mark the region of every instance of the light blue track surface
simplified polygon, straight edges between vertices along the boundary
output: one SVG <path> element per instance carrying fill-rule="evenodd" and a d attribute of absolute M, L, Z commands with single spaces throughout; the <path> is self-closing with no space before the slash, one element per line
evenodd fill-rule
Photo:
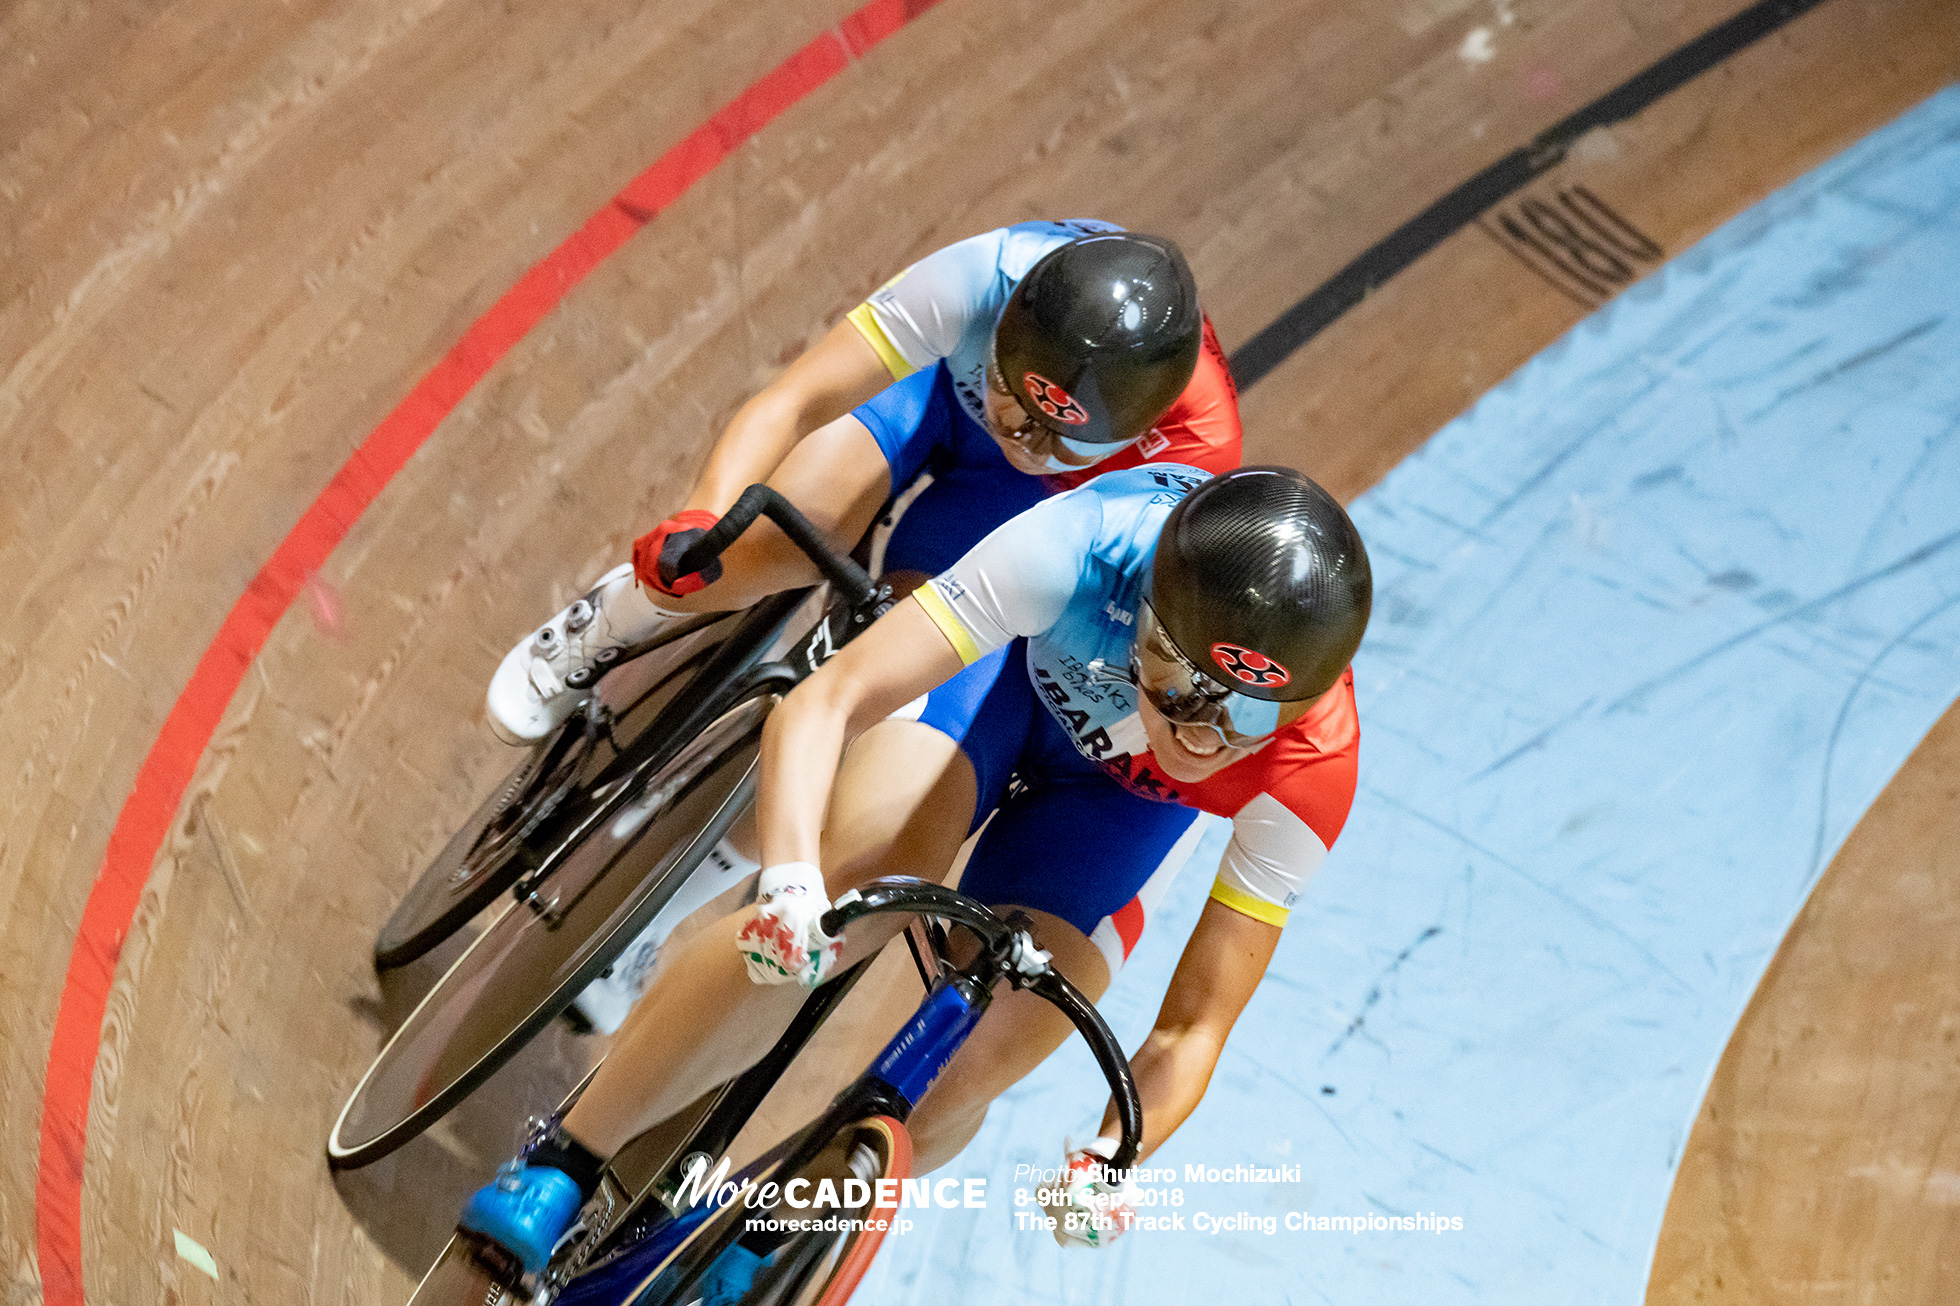
<path fill-rule="evenodd" d="M 1204 1105 L 1156 1159 L 1172 1166 L 1300 1163 L 1301 1183 L 1183 1186 L 1187 1224 L 1195 1213 L 1461 1215 L 1463 1232 L 1134 1234 L 1106 1253 L 1060 1253 L 1046 1233 L 1016 1231 L 1014 1164 L 1055 1165 L 1065 1132 L 1092 1133 L 1103 1095 L 1086 1051 L 1073 1045 L 1001 1102 L 952 1174 L 989 1176 L 989 1210 L 934 1212 L 880 1254 L 860 1299 L 951 1306 L 1021 1302 L 1639 1303 L 1674 1172 L 1703 1092 L 1746 1001 L 1815 880 L 1867 806 L 1960 688 L 1960 88 L 1946 92 L 1740 217 L 1588 321 L 1433 439 L 1355 507 L 1377 569 L 1376 617 L 1356 665 L 1363 725 L 1362 786 L 1347 830 L 1289 926 L 1272 970 L 1233 1036 Z M 1179 885 L 1105 1007 L 1131 1048 L 1147 1027 L 1209 880 L 1192 873 Z"/>

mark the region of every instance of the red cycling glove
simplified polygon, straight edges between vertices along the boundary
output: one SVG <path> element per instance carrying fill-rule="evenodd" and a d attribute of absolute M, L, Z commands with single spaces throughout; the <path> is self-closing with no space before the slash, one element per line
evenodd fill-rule
<path fill-rule="evenodd" d="M 718 558 L 712 561 L 702 571 L 683 575 L 677 570 L 681 555 L 719 521 L 718 514 L 704 509 L 690 509 L 678 513 L 635 541 L 633 548 L 633 563 L 636 576 L 646 586 L 674 597 L 685 596 L 704 588 L 722 575 L 722 565 Z"/>

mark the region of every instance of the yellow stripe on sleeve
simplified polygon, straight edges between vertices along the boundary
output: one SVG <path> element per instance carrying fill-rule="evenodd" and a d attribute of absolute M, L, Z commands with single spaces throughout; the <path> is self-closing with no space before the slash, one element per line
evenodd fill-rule
<path fill-rule="evenodd" d="M 847 314 L 847 319 L 857 328 L 881 359 L 896 382 L 918 370 L 903 357 L 892 343 L 867 301 L 859 305 Z"/>
<path fill-rule="evenodd" d="M 1244 891 L 1228 883 L 1220 876 L 1214 883 L 1209 896 L 1223 905 L 1262 922 L 1283 927 L 1289 916 L 1288 910 Z"/>
<path fill-rule="evenodd" d="M 913 591 L 912 596 L 947 637 L 965 665 L 971 665 L 983 655 L 967 628 L 932 584 L 928 582 Z"/>

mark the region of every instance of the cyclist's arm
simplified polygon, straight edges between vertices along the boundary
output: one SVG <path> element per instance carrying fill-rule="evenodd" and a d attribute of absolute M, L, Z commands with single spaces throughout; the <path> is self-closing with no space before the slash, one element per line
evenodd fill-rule
<path fill-rule="evenodd" d="M 847 552 L 866 531 L 889 493 L 890 473 L 885 454 L 870 430 L 855 416 L 847 413 L 801 441 L 766 482 L 796 505 L 836 550 Z M 661 596 L 660 606 L 672 612 L 692 613 L 734 610 L 781 591 L 817 583 L 821 576 L 807 555 L 767 518 L 760 518 L 722 553 L 723 575 L 718 581 L 683 597 Z"/>
<path fill-rule="evenodd" d="M 856 735 L 957 674 L 964 665 L 952 642 L 914 598 L 907 598 L 796 688 L 770 716 L 762 738 L 757 806 L 758 829 L 764 866 L 795 862 L 820 865 L 820 839 L 835 777 L 846 744 Z"/>
<path fill-rule="evenodd" d="M 1140 1157 L 1148 1157 L 1181 1125 L 1202 1099 L 1229 1033 L 1264 974 L 1281 937 L 1280 925 L 1251 917 L 1215 899 L 1207 902 L 1171 981 L 1154 1028 L 1131 1061 L 1144 1113 L 1144 1135 Z M 1113 1103 L 1104 1118 L 1101 1133 L 1113 1138 L 1121 1133 Z"/>
<path fill-rule="evenodd" d="M 802 438 L 874 397 L 888 385 L 949 355 L 957 346 L 974 312 L 981 307 L 999 261 L 1004 230 L 967 239 L 920 259 L 873 294 L 737 412 L 718 443 L 686 507 L 723 513 L 748 485 L 768 479 Z"/>
<path fill-rule="evenodd" d="M 1233 816 L 1233 831 L 1210 896 L 1177 968 L 1154 1029 L 1132 1061 L 1147 1116 L 1143 1154 L 1153 1151 L 1181 1124 L 1201 1099 L 1228 1035 L 1267 967 L 1291 909 L 1325 859 L 1351 804 L 1355 785 L 1355 739 L 1330 729 L 1320 741 L 1329 751 L 1314 751 L 1312 764 L 1291 766 Z M 1113 1109 L 1106 1115 L 1104 1133 L 1110 1134 L 1116 1120 Z M 1346 676 L 1336 692 L 1352 695 Z"/>
<path fill-rule="evenodd" d="M 843 748 L 855 735 L 951 678 L 967 664 L 1016 638 L 1046 631 L 1060 615 L 1074 590 L 1101 512 L 1097 499 L 1069 493 L 1043 502 L 990 533 L 951 568 L 900 603 L 799 686 L 771 716 L 762 739 L 757 811 L 764 866 L 793 861 L 817 865 L 822 826 Z"/>
<path fill-rule="evenodd" d="M 893 380 L 884 360 L 858 327 L 847 319 L 836 324 L 815 345 L 792 362 L 781 375 L 741 406 L 722 434 L 685 507 L 722 514 L 749 485 L 767 481 L 801 440 L 873 397 Z"/>

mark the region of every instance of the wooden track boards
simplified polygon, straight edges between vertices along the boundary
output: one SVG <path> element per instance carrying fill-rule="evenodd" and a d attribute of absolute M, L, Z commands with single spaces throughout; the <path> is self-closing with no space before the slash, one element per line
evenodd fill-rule
<path fill-rule="evenodd" d="M 1960 17 L 1951 6 L 1854 3 L 1825 4 L 1665 97 L 1630 121 L 1581 139 L 1562 164 L 1454 236 L 1356 307 L 1246 396 L 1247 458 L 1296 461 L 1346 498 L 1361 493 L 1438 428 L 1574 324 L 1630 278 L 1588 272 L 1605 263 L 1642 277 L 1752 202 L 1960 75 Z M 1461 138 L 1405 142 L 1423 161 L 1393 167 L 1355 121 L 1348 150 L 1329 151 L 1290 187 L 1314 218 L 1293 228 L 1326 245 L 1310 268 L 1273 243 L 1199 272 L 1202 286 L 1224 286 L 1230 307 L 1214 310 L 1229 348 L 1286 307 L 1278 285 L 1309 287 L 1473 171 L 1441 158 L 1493 160 L 1706 28 L 1721 6 L 1642 7 L 1640 20 L 1572 8 L 1532 30 L 1528 47 L 1502 70 L 1542 100 L 1542 118 L 1498 97 L 1442 99 L 1463 89 L 1436 84 L 1434 69 L 1386 88 L 1362 110 L 1399 136 L 1409 120 L 1452 121 Z M 1624 62 L 1586 79 L 1551 53 L 1563 39 L 1581 51 L 1609 43 Z M 1530 213 L 1540 207 L 1575 228 L 1589 250 L 1578 256 L 1536 232 Z M 1582 195 L 1592 195 L 1627 225 L 1600 218 Z M 1527 231 L 1539 249 L 1510 235 L 1513 225 Z M 1300 271 L 1257 273 L 1292 263 Z"/>
<path fill-rule="evenodd" d="M 1949 1301 L 1960 1278 L 1960 1133 L 1955 1124 L 1956 1085 L 1960 1085 L 1960 708 L 1949 709 L 1865 815 L 1808 901 L 1734 1034 L 1695 1124 L 1675 1185 L 1649 1284 L 1649 1306 L 1720 1302 L 1736 1306 L 1835 1306 L 1843 1302 L 1931 1303 Z"/>
<path fill-rule="evenodd" d="M 507 644 L 617 557 L 634 531 L 673 505 L 717 425 L 756 384 L 889 272 L 948 239 L 1028 215 L 1100 214 L 1180 239 L 1229 348 L 1442 192 L 1740 8 L 1735 2 L 1361 0 L 1120 0 L 1062 11 L 1034 0 L 946 0 L 759 135 L 649 226 L 497 366 L 362 520 L 274 633 L 199 768 L 121 952 L 92 1102 L 81 1211 L 91 1301 L 397 1301 L 441 1242 L 458 1201 L 512 1145 L 516 1119 L 576 1079 L 579 1048 L 551 1044 L 424 1144 L 336 1190 L 319 1156 L 327 1125 L 405 995 L 375 984 L 367 948 L 400 889 L 509 764 L 476 720 L 483 683 Z M 447 6 L 428 0 L 242 7 L 233 0 L 70 6 L 29 0 L 0 16 L 0 575 L 0 751 L 13 778 L 0 822 L 0 1014 L 6 1138 L 35 1138 L 50 1032 L 80 911 L 143 752 L 243 585 L 358 442 L 493 299 L 651 159 L 851 6 L 699 0 Z M 1669 254 L 1956 75 L 1960 27 L 1950 0 L 1828 0 L 1816 11 L 1584 147 L 1504 210 L 1586 189 Z M 1459 232 L 1312 342 L 1246 396 L 1250 456 L 1296 462 L 1351 496 L 1586 311 L 1496 238 L 1499 216 Z M 0 1245 L 12 1294 L 34 1299 L 35 1154 L 22 1145 L 0 1155 Z M 221 1284 L 173 1257 L 175 1229 L 213 1249 Z M 1806 1136 L 1854 1136 L 1866 1122 L 1832 1115 Z M 1489 28 L 1489 61 L 1461 54 L 1476 28 Z M 1787 1225 L 1768 1232 L 1787 1245 L 1824 1244 Z"/>

